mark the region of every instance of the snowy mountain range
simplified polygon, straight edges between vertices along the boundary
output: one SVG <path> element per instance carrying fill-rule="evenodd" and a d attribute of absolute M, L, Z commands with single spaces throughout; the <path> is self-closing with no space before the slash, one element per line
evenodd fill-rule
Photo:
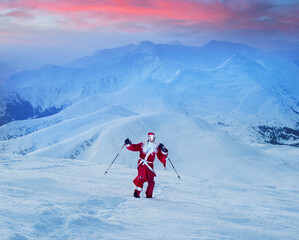
<path fill-rule="evenodd" d="M 298 144 L 298 140 L 299 108 L 299 68 L 294 64 L 245 45 L 226 42 L 212 41 L 203 47 L 191 47 L 180 45 L 171 45 L 155 44 L 151 42 L 142 42 L 137 45 L 128 45 L 120 48 L 99 50 L 92 55 L 81 58 L 63 66 L 45 65 L 39 69 L 20 72 L 10 77 L 1 87 L 0 124 L 2 125 L 12 121 L 43 117 L 52 115 L 92 96 L 96 96 L 103 105 L 112 105 L 120 107 L 137 114 L 156 112 L 178 112 L 194 117 L 200 117 L 223 126 L 230 126 L 233 122 L 252 127 L 263 136 L 270 135 L 277 131 L 285 135 L 284 127 L 289 128 L 292 134 L 285 138 L 291 138 L 291 144 Z M 282 139 L 270 138 L 267 142 L 282 143 Z M 3 134 L 2 139 L 9 138 Z"/>
<path fill-rule="evenodd" d="M 175 44 L 156 44 L 148 42 L 111 49 L 100 50 L 91 55 L 73 61 L 63 66 L 46 65 L 38 69 L 16 73 L 0 85 L 0 92 L 0 176 L 0 235 L 7 239 L 211 239 L 298 239 L 298 215 L 299 147 L 299 67 L 293 63 L 242 44 L 213 41 L 202 47 L 192 47 Z M 135 143 L 144 141 L 149 131 L 156 132 L 157 142 L 161 142 L 169 149 L 169 156 L 182 176 L 182 181 L 178 180 L 167 161 L 168 171 L 164 171 L 162 165 L 155 161 L 155 169 L 158 175 L 153 199 L 133 199 L 132 192 L 138 157 L 135 153 L 122 148 L 124 139 L 129 138 Z M 104 176 L 104 172 L 119 151 L 119 156 L 108 174 Z"/>

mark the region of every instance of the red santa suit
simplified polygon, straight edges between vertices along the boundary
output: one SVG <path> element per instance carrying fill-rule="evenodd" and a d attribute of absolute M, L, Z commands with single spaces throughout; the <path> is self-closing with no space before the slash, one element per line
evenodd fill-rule
<path fill-rule="evenodd" d="M 164 146 L 162 151 L 158 143 L 154 142 L 146 141 L 148 142 L 143 142 L 136 144 L 127 144 L 126 146 L 128 150 L 134 151 L 138 151 L 140 159 L 137 164 L 138 175 L 133 181 L 136 187 L 134 195 L 136 194 L 138 198 L 142 190 L 144 182 L 148 182 L 148 186 L 146 192 L 146 197 L 151 199 L 155 183 L 154 178 L 156 175 L 154 169 L 154 165 L 155 155 L 160 160 L 164 167 L 166 167 L 166 159 L 168 155 L 168 151 Z"/>

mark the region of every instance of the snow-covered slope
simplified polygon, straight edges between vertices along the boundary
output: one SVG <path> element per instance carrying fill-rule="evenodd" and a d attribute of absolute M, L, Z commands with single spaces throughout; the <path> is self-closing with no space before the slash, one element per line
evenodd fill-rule
<path fill-rule="evenodd" d="M 266 153 L 255 145 L 251 145 L 237 137 L 224 131 L 217 125 L 212 124 L 199 117 L 191 117 L 185 114 L 172 112 L 166 113 L 159 112 L 139 114 L 114 106 L 104 106 L 99 110 L 92 106 L 93 102 L 102 102 L 95 97 L 90 97 L 55 115 L 40 119 L 28 120 L 19 122 L 17 131 L 21 134 L 9 137 L 12 132 L 16 131 L 14 122 L 2 127 L 2 133 L 8 140 L 1 141 L 0 149 L 2 153 L 23 154 L 30 156 L 50 157 L 68 159 L 83 159 L 102 164 L 109 164 L 111 158 L 121 147 L 125 138 L 129 137 L 134 142 L 145 140 L 147 132 L 152 131 L 157 132 L 157 140 L 164 143 L 168 148 L 178 167 L 185 173 L 197 175 L 210 179 L 221 179 L 231 181 L 271 184 L 281 173 L 280 165 L 284 160 L 273 161 L 273 157 Z M 119 163 L 135 168 L 136 163 L 132 154 L 125 153 L 118 159 Z M 85 110 L 84 106 L 91 106 Z"/>
<path fill-rule="evenodd" d="M 61 159 L 11 155 L 0 155 L 1 166 L 0 190 L 0 234 L 2 239 L 61 239 L 65 240 L 78 239 L 88 239 L 92 240 L 105 239 L 109 240 L 128 239 L 169 239 L 173 240 L 190 239 L 226 239 L 231 240 L 238 239 L 247 240 L 258 239 L 269 240 L 298 240 L 298 188 L 282 188 L 272 185 L 235 183 L 228 183 L 220 179 L 216 180 L 206 179 L 199 175 L 193 176 L 182 174 L 182 181 L 178 180 L 172 170 L 165 171 L 157 170 L 156 186 L 153 199 L 146 199 L 143 193 L 140 199 L 132 198 L 133 186 L 132 181 L 137 171 L 124 165 L 114 164 L 107 176 L 103 174 L 108 166 L 85 160 Z"/>

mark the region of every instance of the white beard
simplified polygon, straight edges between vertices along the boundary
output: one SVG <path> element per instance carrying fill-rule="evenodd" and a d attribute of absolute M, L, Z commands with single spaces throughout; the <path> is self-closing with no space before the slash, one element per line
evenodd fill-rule
<path fill-rule="evenodd" d="M 143 146 L 143 151 L 146 155 L 148 153 L 150 154 L 156 152 L 157 148 L 157 144 L 154 142 L 145 142 Z"/>

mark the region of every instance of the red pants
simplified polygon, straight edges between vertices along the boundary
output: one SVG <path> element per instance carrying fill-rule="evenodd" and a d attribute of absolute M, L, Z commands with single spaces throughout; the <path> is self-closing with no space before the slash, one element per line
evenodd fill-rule
<path fill-rule="evenodd" d="M 136 186 L 136 190 L 135 191 L 137 194 L 139 196 L 142 190 L 144 182 L 148 182 L 148 186 L 146 192 L 145 191 L 146 195 L 147 198 L 151 198 L 152 196 L 155 183 L 154 178 L 156 175 L 154 172 L 149 169 L 146 165 L 140 164 L 138 167 L 138 175 L 133 181 L 133 182 Z"/>

